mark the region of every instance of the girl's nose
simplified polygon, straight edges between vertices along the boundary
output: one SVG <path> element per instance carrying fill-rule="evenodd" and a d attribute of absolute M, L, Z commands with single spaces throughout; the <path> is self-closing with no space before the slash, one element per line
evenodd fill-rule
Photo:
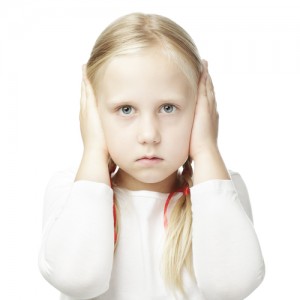
<path fill-rule="evenodd" d="M 152 144 L 152 143 L 156 144 L 160 142 L 161 138 L 159 130 L 159 125 L 155 118 L 148 117 L 143 119 L 142 119 L 140 123 L 139 122 L 138 135 L 138 142 L 142 144 Z"/>

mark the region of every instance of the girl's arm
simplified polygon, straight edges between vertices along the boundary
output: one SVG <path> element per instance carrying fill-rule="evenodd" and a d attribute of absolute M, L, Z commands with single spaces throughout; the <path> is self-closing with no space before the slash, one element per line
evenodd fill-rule
<path fill-rule="evenodd" d="M 97 296 L 108 290 L 112 267 L 114 248 L 113 194 L 110 184 L 110 178 L 108 168 L 108 153 L 101 125 L 101 121 L 97 109 L 97 105 L 93 89 L 86 75 L 86 66 L 82 65 L 83 79 L 81 87 L 80 114 L 80 126 L 84 147 L 83 157 L 76 175 L 72 172 L 60 172 L 51 179 L 46 189 L 44 201 L 43 235 L 39 258 L 39 268 L 46 280 L 63 293 L 75 298 L 85 299 Z"/>
<path fill-rule="evenodd" d="M 79 180 L 74 182 L 76 172 L 72 171 L 57 172 L 48 183 L 44 197 L 44 208 L 42 241 L 39 253 L 39 269 L 46 280 L 61 292 L 72 297 L 80 299 L 88 299 L 99 295 L 108 290 L 112 267 L 114 250 L 113 204 L 113 191 L 107 184 L 86 180 Z"/>
<path fill-rule="evenodd" d="M 198 286 L 209 300 L 240 300 L 244 299 L 256 289 L 263 280 L 265 272 L 265 266 L 260 246 L 252 221 L 252 215 L 250 203 L 245 185 L 241 177 L 238 173 L 233 173 L 230 180 L 215 179 L 206 181 L 192 187 L 191 191 L 193 224 L 192 229 L 193 260 L 195 273 Z"/>
<path fill-rule="evenodd" d="M 108 165 L 109 155 L 103 131 L 100 114 L 99 115 L 97 101 L 91 84 L 87 77 L 86 70 L 86 65 L 82 65 L 82 83 L 81 88 L 80 111 L 80 128 L 84 147 L 84 151 L 81 163 L 78 171 L 75 180 L 88 180 L 105 183 L 105 184 L 110 185 L 110 178 L 108 170 Z"/>
<path fill-rule="evenodd" d="M 194 123 L 191 138 L 190 155 L 194 162 L 194 185 L 191 189 L 192 213 L 192 240 L 194 269 L 197 282 L 199 287 L 208 300 L 241 300 L 245 298 L 262 282 L 265 272 L 265 267 L 258 239 L 253 226 L 251 208 L 245 184 L 239 174 L 231 176 L 226 167 L 217 146 L 218 124 L 219 119 L 212 81 L 207 68 L 207 62 L 203 61 L 204 69 L 200 79 L 198 97 L 195 113 Z"/>

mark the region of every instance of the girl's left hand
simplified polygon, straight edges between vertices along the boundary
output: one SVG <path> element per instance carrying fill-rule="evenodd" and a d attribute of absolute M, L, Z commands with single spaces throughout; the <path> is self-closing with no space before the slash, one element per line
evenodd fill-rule
<path fill-rule="evenodd" d="M 217 144 L 218 130 L 218 124 L 219 116 L 217 110 L 217 106 L 214 93 L 214 89 L 212 81 L 210 76 L 208 72 L 208 64 L 206 60 L 202 60 L 202 65 L 204 69 L 202 72 L 199 83 L 198 92 L 198 97 L 196 106 L 195 110 L 194 121 L 191 135 L 190 148 L 190 156 L 194 161 L 198 155 L 206 151 L 218 148 Z"/>

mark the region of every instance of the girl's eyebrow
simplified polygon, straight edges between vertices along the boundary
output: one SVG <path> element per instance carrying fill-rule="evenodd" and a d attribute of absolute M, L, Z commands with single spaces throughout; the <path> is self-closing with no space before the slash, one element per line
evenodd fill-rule
<path fill-rule="evenodd" d="M 108 101 L 107 102 L 108 104 L 112 106 L 118 105 L 133 104 L 139 103 L 140 102 L 133 99 L 127 99 L 119 98 L 121 99 L 116 98 Z M 176 102 L 180 103 L 185 101 L 185 98 L 183 97 L 169 97 L 167 98 L 163 98 L 157 99 L 157 101 L 156 102 L 160 104 L 167 103 L 171 103 Z"/>
<path fill-rule="evenodd" d="M 108 104 L 113 106 L 118 105 L 122 105 L 126 104 L 133 103 L 135 102 L 133 100 L 119 99 L 115 99 L 111 100 L 108 100 L 107 102 Z"/>

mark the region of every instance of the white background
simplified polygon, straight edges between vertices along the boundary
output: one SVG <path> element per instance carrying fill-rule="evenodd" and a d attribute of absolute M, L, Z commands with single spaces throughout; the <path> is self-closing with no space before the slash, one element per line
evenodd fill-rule
<path fill-rule="evenodd" d="M 58 299 L 58 292 L 46 282 L 39 272 L 37 262 L 41 236 L 43 195 L 45 187 L 53 172 L 79 165 L 83 148 L 81 139 L 79 123 L 81 65 L 86 62 L 97 37 L 108 24 L 121 15 L 136 11 L 161 14 L 173 19 L 188 31 L 198 46 L 201 57 L 207 59 L 215 87 L 220 117 L 219 134 L 219 147 L 227 167 L 240 173 L 247 185 L 251 200 L 255 227 L 266 262 L 266 275 L 264 283 L 246 299 L 300 299 L 299 285 L 300 253 L 299 232 L 300 226 L 299 185 L 299 147 L 300 15 L 300 8 L 296 1 L 187 1 L 130 1 L 54 0 L 50 1 L 8 0 L 0 3 L 0 81 L 0 130 L 1 148 L 0 162 L 1 174 L 0 245 L 1 299 Z"/>

